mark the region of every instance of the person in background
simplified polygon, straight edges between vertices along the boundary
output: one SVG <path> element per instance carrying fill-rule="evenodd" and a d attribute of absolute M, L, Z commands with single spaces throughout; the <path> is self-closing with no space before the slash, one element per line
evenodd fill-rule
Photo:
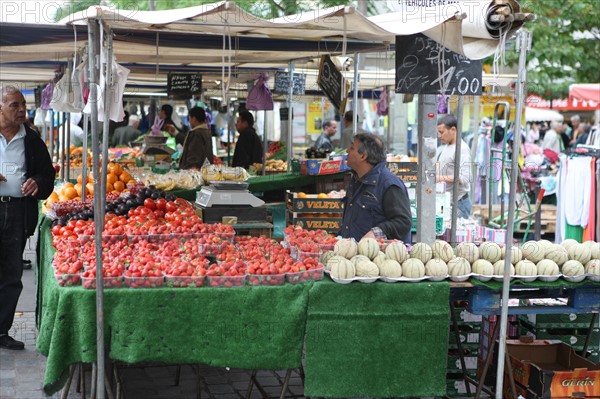
<path fill-rule="evenodd" d="M 181 169 L 199 169 L 207 162 L 213 164 L 213 153 L 211 133 L 206 123 L 206 112 L 200 107 L 197 106 L 190 109 L 188 115 L 191 128 L 188 132 L 180 132 L 176 134 L 171 133 L 175 138 L 177 143 L 182 145 L 183 149 L 179 165 Z"/>
<path fill-rule="evenodd" d="M 131 115 L 125 110 L 125 117 L 124 122 L 126 122 L 127 126 L 120 127 L 115 130 L 113 138 L 111 142 L 111 146 L 114 147 L 121 145 L 129 145 L 129 143 L 136 140 L 142 133 L 138 128 L 140 121 L 138 115 Z"/>
<path fill-rule="evenodd" d="M 550 129 L 546 131 L 541 146 L 545 150 L 550 150 L 555 152 L 557 157 L 563 149 L 563 142 L 561 138 L 562 128 L 562 124 L 557 121 L 552 121 L 550 124 Z"/>
<path fill-rule="evenodd" d="M 353 111 L 348 111 L 344 114 L 343 121 L 343 127 L 341 137 L 341 144 L 342 148 L 346 148 L 352 144 L 352 138 L 354 134 L 353 131 Z"/>
<path fill-rule="evenodd" d="M 337 122 L 334 120 L 330 120 L 323 123 L 323 131 L 315 143 L 315 148 L 318 150 L 323 150 L 329 152 L 333 151 L 334 147 L 331 139 L 335 134 L 337 130 Z"/>
<path fill-rule="evenodd" d="M 239 137 L 235 146 L 232 164 L 233 167 L 242 167 L 247 169 L 252 163 L 262 163 L 263 157 L 263 153 L 261 141 L 254 128 L 254 116 L 248 111 L 241 111 L 236 122 L 236 129 L 239 133 Z"/>
<path fill-rule="evenodd" d="M 38 200 L 44 200 L 53 192 L 55 172 L 46 146 L 38 134 L 26 125 L 26 102 L 22 93 L 14 86 L 0 87 L 0 348 L 17 350 L 24 349 L 24 343 L 7 335 L 13 324 L 16 307 L 23 287 L 21 279 L 23 272 L 22 255 L 25 248 L 27 238 L 34 233 L 38 219 Z"/>
<path fill-rule="evenodd" d="M 437 127 L 438 133 L 438 137 L 443 144 L 437 151 L 437 166 L 436 183 L 444 182 L 446 185 L 446 192 L 452 193 L 454 184 L 455 150 L 457 140 L 461 139 L 460 170 L 458 185 L 458 216 L 462 218 L 469 218 L 472 210 L 472 202 L 469 195 L 471 189 L 470 156 L 471 158 L 469 145 L 459 136 L 457 129 L 457 118 L 452 114 L 447 114 L 439 118 Z"/>
<path fill-rule="evenodd" d="M 562 141 L 563 146 L 563 150 L 570 148 L 570 144 L 573 134 L 573 129 L 572 125 L 570 121 L 563 121 L 563 122 L 559 128 L 560 129 L 556 129 L 557 133 L 559 133 Z"/>
<path fill-rule="evenodd" d="M 395 239 L 399 239 L 407 243 L 411 242 L 412 217 L 407 189 L 403 182 L 387 168 L 385 147 L 381 139 L 375 135 L 366 133 L 361 133 L 354 136 L 352 144 L 347 148 L 347 164 L 352 170 L 352 177 L 344 199 L 344 211 L 341 226 L 340 235 L 345 238 L 353 238 L 357 241 L 364 237 Z"/>
<path fill-rule="evenodd" d="M 535 143 L 539 141 L 540 137 L 539 127 L 537 123 L 533 122 L 531 125 L 526 137 L 526 142 L 529 143 Z"/>
<path fill-rule="evenodd" d="M 172 119 L 173 111 L 173 107 L 168 104 L 163 104 L 151 128 L 151 135 L 160 135 L 162 131 L 166 131 L 172 135 L 176 134 L 182 131 L 178 126 Z"/>

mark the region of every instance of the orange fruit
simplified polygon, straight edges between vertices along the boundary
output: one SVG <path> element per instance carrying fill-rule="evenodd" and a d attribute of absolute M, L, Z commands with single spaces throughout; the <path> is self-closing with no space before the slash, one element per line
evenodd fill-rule
<path fill-rule="evenodd" d="M 94 192 L 94 187 L 93 183 L 89 182 L 86 185 L 86 196 L 93 196 Z"/>
<path fill-rule="evenodd" d="M 81 185 L 83 179 L 82 174 L 79 174 L 77 177 L 77 183 Z"/>
<path fill-rule="evenodd" d="M 114 184 L 118 179 L 118 178 L 115 174 L 111 173 L 108 173 L 107 176 L 107 183 Z"/>
<path fill-rule="evenodd" d="M 64 183 L 63 190 L 66 188 L 70 188 L 74 187 L 74 184 L 68 181 Z"/>
<path fill-rule="evenodd" d="M 55 191 L 53 191 L 49 197 L 49 199 L 50 199 L 55 202 L 56 201 L 59 199 L 59 194 Z"/>
<path fill-rule="evenodd" d="M 306 198 L 308 197 L 306 193 L 302 192 L 298 192 L 297 194 L 297 198 Z"/>
<path fill-rule="evenodd" d="M 78 196 L 80 197 L 82 193 L 82 185 L 79 181 L 78 183 L 74 185 L 74 189 L 76 190 Z"/>
<path fill-rule="evenodd" d="M 121 181 L 116 181 L 113 186 L 115 191 L 122 192 L 125 188 L 125 183 Z"/>
<path fill-rule="evenodd" d="M 71 187 L 66 187 L 68 188 L 63 189 L 63 194 L 66 198 L 71 199 L 75 198 L 77 196 L 77 192 L 75 188 Z"/>
<path fill-rule="evenodd" d="M 59 197 L 58 201 L 61 202 L 67 201 L 70 199 L 68 198 L 62 194 L 60 194 Z"/>
<path fill-rule="evenodd" d="M 329 198 L 327 194 L 323 193 L 319 193 L 317 197 L 320 198 Z"/>
<path fill-rule="evenodd" d="M 106 192 L 109 193 L 107 192 L 111 192 L 115 189 L 114 188 L 113 184 L 109 183 L 110 182 L 107 182 L 106 187 Z"/>
<path fill-rule="evenodd" d="M 110 163 L 106 166 L 108 166 L 108 171 L 118 176 L 120 176 L 123 171 L 123 169 L 121 165 L 117 163 Z"/>
<path fill-rule="evenodd" d="M 123 171 L 119 176 L 119 180 L 124 183 L 126 183 L 133 178 L 131 176 L 128 172 Z"/>

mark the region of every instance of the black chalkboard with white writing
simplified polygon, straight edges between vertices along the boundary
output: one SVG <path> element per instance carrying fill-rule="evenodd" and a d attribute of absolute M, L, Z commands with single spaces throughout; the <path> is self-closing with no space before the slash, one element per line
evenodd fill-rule
<path fill-rule="evenodd" d="M 426 94 L 469 95 L 482 95 L 482 60 L 471 60 L 444 47 L 434 40 L 422 34 L 405 36 L 396 36 L 396 62 L 395 93 Z"/>
<path fill-rule="evenodd" d="M 338 110 L 340 114 L 344 112 L 349 88 L 349 84 L 328 55 L 321 56 L 321 60 L 317 84 L 331 102 Z"/>
<path fill-rule="evenodd" d="M 290 85 L 289 74 L 288 72 L 276 72 L 274 80 L 274 87 L 273 92 L 279 94 L 288 94 Z M 305 87 L 306 75 L 299 73 L 293 73 L 293 95 L 305 95 Z"/>
<path fill-rule="evenodd" d="M 168 79 L 167 92 L 169 95 L 178 97 L 185 96 L 190 96 L 194 94 L 200 94 L 202 87 L 202 78 L 200 74 L 194 73 L 168 73 Z"/>

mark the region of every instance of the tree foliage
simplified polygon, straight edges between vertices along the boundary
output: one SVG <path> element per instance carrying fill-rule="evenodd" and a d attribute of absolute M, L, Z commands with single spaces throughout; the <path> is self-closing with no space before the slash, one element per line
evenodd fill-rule
<path fill-rule="evenodd" d="M 600 67 L 598 59 L 600 52 L 600 21 L 598 14 L 600 4 L 598 0 L 524 0 L 520 3 L 525 11 L 534 13 L 536 17 L 535 21 L 529 22 L 524 26 L 532 32 L 532 48 L 528 56 L 528 91 L 542 96 L 548 99 L 563 97 L 567 97 L 569 84 L 576 83 L 596 83 L 600 81 Z M 518 55 L 515 51 L 508 56 L 509 66 L 518 63 Z"/>

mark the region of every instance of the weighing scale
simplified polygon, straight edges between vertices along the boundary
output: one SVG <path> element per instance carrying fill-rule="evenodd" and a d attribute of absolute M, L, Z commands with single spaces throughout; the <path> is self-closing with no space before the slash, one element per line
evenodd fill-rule
<path fill-rule="evenodd" d="M 248 189 L 249 184 L 245 182 L 225 181 L 210 181 L 209 186 L 205 186 L 198 192 L 196 202 L 202 209 L 202 215 L 203 221 L 209 223 L 222 221 L 223 216 L 236 216 L 239 222 L 243 223 L 251 221 L 256 222 L 261 222 L 266 221 L 267 217 L 266 207 L 264 201 L 251 194 Z"/>
<path fill-rule="evenodd" d="M 150 163 L 159 161 L 170 162 L 171 160 L 171 156 L 175 151 L 166 144 L 168 138 L 163 136 L 144 136 L 144 143 L 142 146 L 141 151 L 144 156 L 145 161 Z"/>

